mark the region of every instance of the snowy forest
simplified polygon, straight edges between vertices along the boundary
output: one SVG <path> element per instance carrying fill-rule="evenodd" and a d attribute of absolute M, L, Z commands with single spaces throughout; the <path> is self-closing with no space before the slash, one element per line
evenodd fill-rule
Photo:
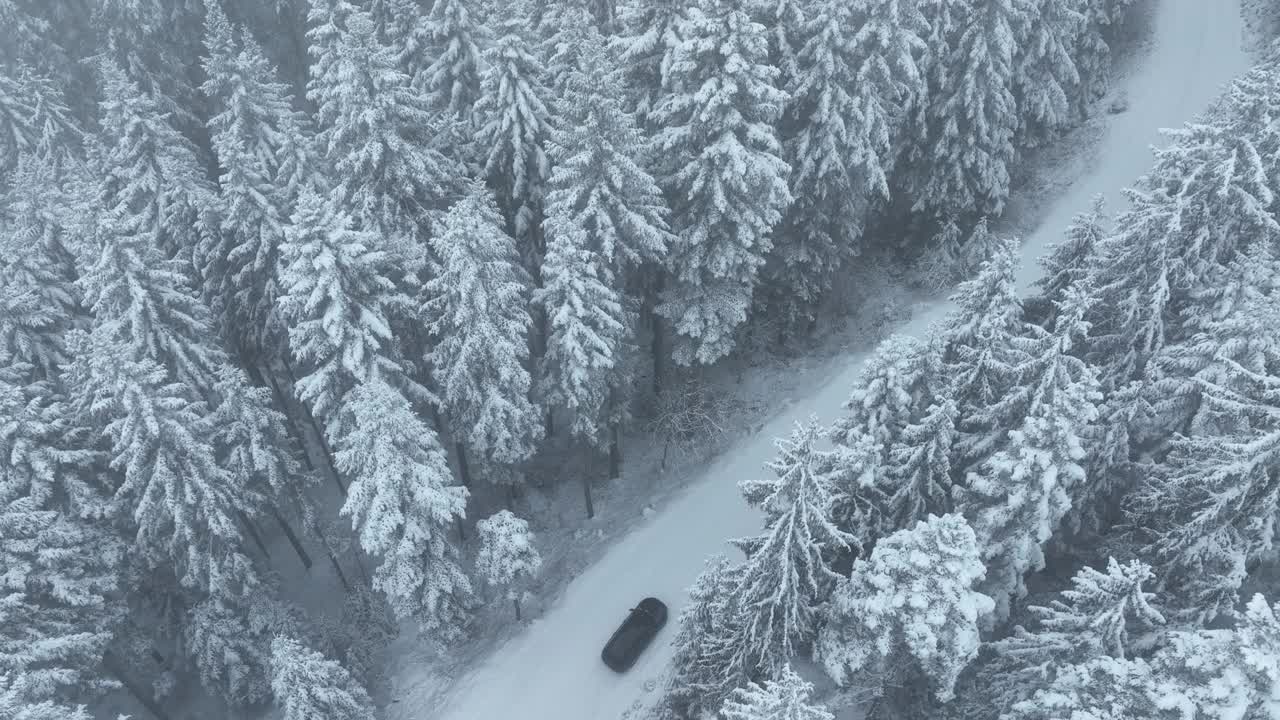
<path fill-rule="evenodd" d="M 1061 232 L 1032 298 L 1017 293 L 1019 239 L 996 232 L 1019 160 L 1097 114 L 1134 0 L 0 0 L 0 720 L 91 720 L 104 696 L 125 694 L 160 720 L 210 700 L 217 718 L 378 719 L 385 650 L 394 639 L 458 649 L 486 632 L 477 615 L 495 603 L 519 623 L 529 583 L 546 569 L 528 501 L 534 467 L 556 463 L 622 478 L 624 431 L 696 437 L 705 398 L 684 381 L 766 344 L 785 345 L 822 331 L 819 310 L 848 269 L 876 257 L 916 268 L 953 294 L 957 310 L 926 339 L 892 335 L 877 347 L 837 422 L 799 424 L 758 476 L 740 479 L 741 498 L 766 519 L 759 535 L 731 540 L 740 553 L 711 558 L 672 623 L 676 649 L 655 715 L 667 720 L 832 720 L 834 712 L 813 697 L 813 671 L 880 720 L 1258 720 L 1280 716 L 1280 606 L 1244 588 L 1265 585 L 1280 509 L 1280 58 L 1264 58 L 1197 121 L 1171 132 L 1122 208 L 1095 204 Z M 298 568 L 334 574 L 343 593 L 332 613 L 306 606 L 284 578 Z M 594 516 L 593 478 L 575 470 L 558 479 L 579 503 L 563 516 Z"/>

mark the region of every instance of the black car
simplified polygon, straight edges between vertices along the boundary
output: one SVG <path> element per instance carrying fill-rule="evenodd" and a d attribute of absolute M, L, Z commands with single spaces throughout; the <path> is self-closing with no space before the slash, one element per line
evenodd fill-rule
<path fill-rule="evenodd" d="M 631 610 L 628 616 L 612 636 L 602 651 L 601 656 L 605 664 L 616 672 L 623 672 L 631 667 L 639 656 L 666 623 L 668 615 L 667 606 L 657 598 L 647 597 Z"/>

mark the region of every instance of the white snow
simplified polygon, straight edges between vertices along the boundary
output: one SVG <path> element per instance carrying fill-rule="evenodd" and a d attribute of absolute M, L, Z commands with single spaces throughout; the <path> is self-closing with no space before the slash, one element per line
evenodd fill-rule
<path fill-rule="evenodd" d="M 527 720 L 615 720 L 655 701 L 661 691 L 661 677 L 671 655 L 676 617 L 686 601 L 686 591 L 710 554 L 732 551 L 726 540 L 759 532 L 761 518 L 738 494 L 739 479 L 762 476 L 776 452 L 773 439 L 787 434 L 794 422 L 815 413 L 824 423 L 835 419 L 861 369 L 863 357 L 853 356 L 846 370 L 817 392 L 786 407 L 754 435 L 741 441 L 707 469 L 706 475 L 575 579 L 550 609 L 469 676 L 459 679 L 443 709 L 392 704 L 390 717 L 471 720 L 517 717 Z M 1091 169 L 1058 201 L 1024 245 L 1019 287 L 1025 291 L 1041 270 L 1034 262 L 1048 244 L 1057 241 L 1075 213 L 1087 209 L 1092 195 L 1103 193 L 1112 212 L 1122 205 L 1121 191 L 1149 169 L 1152 159 L 1149 146 L 1162 143 L 1158 129 L 1178 126 L 1206 108 L 1232 78 L 1246 70 L 1250 61 L 1243 48 L 1239 0 L 1162 0 L 1156 10 L 1155 46 L 1146 62 L 1127 81 L 1128 111 L 1110 117 L 1109 132 Z M 604 643 L 636 601 L 654 595 L 667 603 L 673 619 L 628 673 L 618 676 L 602 664 L 599 654 Z M 900 331 L 917 336 L 948 313 L 949 303 L 936 303 L 921 309 Z"/>

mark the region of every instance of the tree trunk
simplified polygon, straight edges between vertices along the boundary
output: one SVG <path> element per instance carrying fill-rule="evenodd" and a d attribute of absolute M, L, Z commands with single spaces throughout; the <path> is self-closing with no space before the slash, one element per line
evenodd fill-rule
<path fill-rule="evenodd" d="M 594 518 L 594 508 L 592 494 L 591 490 L 590 473 L 584 472 L 582 475 L 582 480 L 586 510 L 588 519 Z"/>
<path fill-rule="evenodd" d="M 362 558 L 363 550 L 357 543 L 353 550 L 353 558 L 367 587 L 372 587 L 372 578 Z"/>
<path fill-rule="evenodd" d="M 549 441 L 554 435 L 554 418 L 553 411 L 548 407 L 544 417 L 544 438 Z"/>
<path fill-rule="evenodd" d="M 651 330 L 651 341 L 650 346 L 652 366 L 652 381 L 653 392 L 656 397 L 662 393 L 664 383 L 663 340 L 663 321 L 656 309 L 658 295 L 663 286 L 664 276 L 659 273 L 647 302 L 647 309 Z"/>
<path fill-rule="evenodd" d="M 345 574 L 333 550 L 326 537 L 319 527 L 309 523 L 311 532 L 319 539 L 345 591 L 352 592 L 352 587 Z"/>
<path fill-rule="evenodd" d="M 306 570 L 310 570 L 313 564 L 312 560 L 297 536 L 274 503 L 270 505 L 270 511 L 303 564 Z"/>
<path fill-rule="evenodd" d="M 506 492 L 508 509 L 514 512 L 516 499 L 516 486 L 513 482 L 506 486 Z"/>
<path fill-rule="evenodd" d="M 462 482 L 464 486 L 469 488 L 472 486 L 472 482 L 468 463 L 465 448 L 461 442 L 455 442 L 455 447 L 458 459 L 460 473 Z"/>
<path fill-rule="evenodd" d="M 172 720 L 170 715 L 155 701 L 152 693 L 128 677 L 124 670 L 122 662 L 109 650 L 104 653 L 103 660 L 104 668 L 124 686 L 129 693 L 155 717 L 159 720 Z"/>
<path fill-rule="evenodd" d="M 343 483 L 334 463 L 332 451 L 329 447 L 323 430 L 305 403 L 300 403 L 302 410 L 315 433 L 323 454 L 331 476 L 344 497 L 347 495 L 347 490 Z M 286 356 L 283 362 L 295 387 L 297 382 L 297 373 Z"/>
<path fill-rule="evenodd" d="M 460 542 L 466 542 L 466 535 L 462 517 L 456 517 L 456 526 L 458 533 Z"/>
<path fill-rule="evenodd" d="M 521 622 L 522 617 L 520 601 L 518 597 L 514 597 L 513 602 L 515 611 L 515 615 L 517 622 Z"/>
<path fill-rule="evenodd" d="M 237 509 L 236 511 L 241 521 L 244 525 L 254 543 L 264 555 L 266 559 L 270 560 L 271 556 L 255 524 L 249 516 L 241 510 Z"/>
<path fill-rule="evenodd" d="M 292 429 L 292 439 L 298 443 L 301 457 L 309 471 L 315 472 L 316 468 L 311 456 L 299 439 L 305 437 L 305 433 L 292 412 L 289 401 L 270 367 L 266 367 L 262 373 L 266 379 L 271 389 L 277 405 Z"/>
<path fill-rule="evenodd" d="M 621 477 L 621 454 L 619 440 L 619 432 L 617 422 L 612 422 L 609 427 L 610 437 L 609 457 L 610 473 L 610 478 L 615 480 Z"/>

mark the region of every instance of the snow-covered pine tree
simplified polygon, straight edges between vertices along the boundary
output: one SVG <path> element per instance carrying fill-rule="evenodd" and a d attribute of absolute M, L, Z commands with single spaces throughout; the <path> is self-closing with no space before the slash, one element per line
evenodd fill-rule
<path fill-rule="evenodd" d="M 1032 606 L 1028 609 L 1037 619 L 1037 626 L 1032 631 L 1018 624 L 1010 636 L 991 643 L 995 657 L 981 668 L 979 685 L 984 688 L 982 703 L 1002 713 L 1033 694 L 1039 685 L 1065 666 L 1082 664 L 1102 655 L 1122 659 L 1130 655 L 1130 629 L 1147 630 L 1164 624 L 1164 618 L 1151 604 L 1155 594 L 1145 591 L 1143 585 L 1153 577 L 1150 566 L 1137 560 L 1122 564 L 1110 557 L 1105 573 L 1085 566 L 1072 579 L 1072 588 L 1063 592 L 1047 606 Z"/>
<path fill-rule="evenodd" d="M 940 83 L 931 84 L 928 106 L 923 113 L 924 134 L 911 164 L 918 169 L 911 184 L 912 210 L 936 217 L 1000 214 L 1009 193 L 1009 165 L 1015 157 L 1014 136 L 1018 125 L 1017 102 L 1013 94 L 1015 40 L 1021 7 L 1015 0 L 982 0 L 964 9 L 960 3 L 949 2 L 931 14 L 937 23 L 943 15 L 955 25 L 954 40 L 946 41 L 947 53 L 934 61 L 943 65 Z"/>
<path fill-rule="evenodd" d="M 1167 607 L 1166 614 L 1179 621 L 1207 622 L 1221 614 L 1231 615 L 1248 570 L 1272 545 L 1280 499 L 1280 480 L 1274 468 L 1280 459 L 1280 379 L 1257 373 L 1226 359 L 1225 365 L 1234 375 L 1232 386 L 1248 388 L 1240 392 L 1202 381 L 1204 401 L 1249 422 L 1230 436 L 1175 436 L 1167 456 L 1126 500 L 1126 511 L 1158 573 Z"/>
<path fill-rule="evenodd" d="M 1063 242 L 1051 244 L 1048 252 L 1037 260 L 1044 272 L 1032 285 L 1037 289 L 1035 295 L 1023 300 L 1024 316 L 1028 321 L 1046 328 L 1051 328 L 1055 320 L 1054 303 L 1062 301 L 1067 288 L 1079 282 L 1093 271 L 1096 262 L 1099 245 L 1105 234 L 1104 223 L 1106 219 L 1103 196 L 1099 194 L 1094 197 L 1090 209 L 1076 214 L 1068 227 Z"/>
<path fill-rule="evenodd" d="M 251 600 L 250 594 L 240 597 L 219 594 L 201 598 L 188 611 L 181 627 L 183 652 L 189 656 L 205 688 L 214 689 L 236 709 L 246 709 L 269 698 L 271 663 L 270 640 L 260 629 L 251 627 L 248 607 Z"/>
<path fill-rule="evenodd" d="M 787 87 L 797 75 L 797 56 L 807 37 L 809 0 L 745 0 L 743 7 L 753 20 L 765 28 L 768 34 L 769 48 L 768 63 L 779 69 L 780 73 L 777 83 L 780 87 Z"/>
<path fill-rule="evenodd" d="M 929 405 L 920 419 L 909 424 L 902 429 L 895 444 L 891 447 L 885 470 L 884 491 L 888 498 L 886 510 L 886 527 L 893 529 L 911 527 L 929 515 L 940 515 L 951 512 L 953 504 L 951 499 L 952 477 L 950 462 L 950 454 L 955 435 L 955 422 L 958 412 L 954 402 L 948 398 Z"/>
<path fill-rule="evenodd" d="M 219 199 L 222 232 L 200 260 L 206 287 L 225 309 L 224 333 L 239 346 L 247 362 L 263 363 L 273 356 L 283 341 L 285 332 L 276 304 L 279 293 L 277 269 L 280 248 L 302 177 L 314 171 L 309 160 L 309 142 L 305 134 L 305 117 L 293 109 L 293 97 L 250 34 L 232 26 L 221 9 L 221 0 L 210 0 L 206 13 L 206 44 L 209 53 L 204 62 L 206 80 L 200 88 L 217 110 L 207 121 L 220 170 Z"/>
<path fill-rule="evenodd" d="M 539 571 L 542 562 L 527 521 L 504 509 L 476 523 L 481 545 L 476 562 L 477 572 L 489 587 L 507 589 L 507 598 L 513 601 L 517 621 L 521 620 L 519 582 L 532 577 Z"/>
<path fill-rule="evenodd" d="M 307 97 L 318 106 L 317 117 L 320 131 L 317 140 L 341 196 L 362 230 L 381 233 L 385 247 L 397 260 L 397 272 L 411 277 L 424 268 L 427 256 L 425 240 L 432 227 L 432 214 L 444 209 L 455 190 L 462 171 L 436 148 L 437 128 L 426 97 L 412 88 L 411 78 L 400 69 L 394 51 L 379 40 L 370 14 L 342 0 L 313 0 L 309 17 L 313 27 L 308 33 L 314 58 Z"/>
<path fill-rule="evenodd" d="M 352 479 L 341 514 L 350 518 L 364 550 L 382 559 L 374 574 L 373 587 L 386 594 L 395 613 L 401 619 L 414 618 L 423 630 L 447 641 L 460 635 L 472 594 L 472 584 L 460 566 L 459 550 L 446 538 L 450 526 L 464 516 L 468 494 L 465 488 L 453 484 L 448 460 L 433 431 L 414 412 L 404 395 L 376 376 L 353 388 L 343 400 L 350 419 L 349 429 L 336 438 L 335 461 L 338 469 Z"/>
<path fill-rule="evenodd" d="M 92 334 L 74 330 L 67 341 L 75 360 L 68 371 L 68 383 L 81 411 L 100 421 L 111 444 L 111 466 L 123 475 L 106 510 L 110 516 L 121 521 L 133 532 L 138 561 L 153 567 L 171 565 L 184 586 L 217 594 L 235 595 L 258 581 L 249 559 L 241 551 L 243 543 L 235 517 L 238 510 L 249 514 L 258 502 L 254 491 L 218 464 L 206 402 L 194 396 L 189 386 L 169 381 L 166 370 L 150 359 L 135 359 L 100 326 Z"/>
<path fill-rule="evenodd" d="M 1072 111 L 1079 105 L 1076 99 L 1080 93 L 1081 78 L 1075 63 L 1086 18 L 1081 11 L 1081 0 L 1032 0 L 1017 8 L 1018 16 L 1015 27 L 1015 42 L 1013 93 L 1015 97 L 1019 124 L 1016 139 L 1020 147 L 1034 147 L 1042 144 L 1070 125 L 1074 119 Z"/>
<path fill-rule="evenodd" d="M 1110 44 L 1115 38 L 1115 31 L 1122 23 L 1124 14 L 1133 0 L 1085 0 L 1077 8 L 1083 17 L 1074 55 L 1076 68 L 1079 78 L 1079 90 L 1073 97 L 1073 111 L 1081 118 L 1087 117 L 1090 107 L 1111 88 L 1113 52 Z"/>
<path fill-rule="evenodd" d="M 996 254 L 984 263 L 976 277 L 961 284 L 952 298 L 957 307 L 950 320 L 944 341 L 943 364 L 950 383 L 949 395 L 957 405 L 957 437 L 952 456 L 953 476 L 959 479 L 1003 444 L 1007 433 L 1021 424 L 1028 386 L 1021 375 L 1031 359 L 1016 338 L 1035 335 L 1036 328 L 1023 321 L 1021 303 L 1017 293 L 1016 279 L 1018 243 L 1016 239 L 1006 238 L 999 241 Z"/>
<path fill-rule="evenodd" d="M 1232 82 L 1225 95 L 1222 112 L 1223 118 L 1239 133 L 1250 138 L 1260 157 L 1273 194 L 1280 194 L 1280 161 L 1275 157 L 1280 149 L 1280 130 L 1276 126 L 1276 118 L 1280 118 L 1280 58 L 1273 58 L 1256 65 L 1249 71 Z"/>
<path fill-rule="evenodd" d="M 676 48 L 680 42 L 683 19 L 687 4 L 679 0 L 653 0 L 645 3 L 625 3 L 620 9 L 619 20 L 623 31 L 611 41 L 618 48 L 625 87 L 629 97 L 628 109 L 634 111 L 640 127 L 651 131 L 655 126 L 649 116 L 661 96 L 665 80 L 669 72 Z"/>
<path fill-rule="evenodd" d="M 144 0 L 111 0 L 79 8 L 77 12 L 91 14 L 93 29 L 100 39 L 94 53 L 124 70 L 130 79 L 157 104 L 159 110 L 185 131 L 201 126 L 198 94 L 186 70 L 199 62 L 202 3 L 178 1 L 156 2 Z"/>
<path fill-rule="evenodd" d="M 1092 351 L 1101 359 L 1102 374 L 1115 376 L 1118 383 L 1142 377 L 1150 358 L 1167 344 L 1184 339 L 1183 321 L 1175 312 L 1191 293 L 1219 276 L 1215 271 L 1244 249 L 1242 238 L 1263 241 L 1280 237 L 1280 225 L 1270 211 L 1275 199 L 1261 160 L 1250 139 L 1223 122 L 1193 124 L 1169 133 L 1171 145 L 1156 152 L 1156 166 L 1129 193 L 1132 206 L 1117 218 L 1116 232 L 1101 244 L 1101 258 L 1093 279 L 1098 295 Z"/>
<path fill-rule="evenodd" d="M 97 675 L 102 653 L 119 623 L 119 605 L 111 599 L 118 590 L 118 567 L 123 559 L 123 547 L 112 531 L 93 518 L 101 512 L 102 499 L 91 480 L 101 458 L 92 449 L 94 437 L 78 425 L 69 404 L 55 392 L 53 382 L 34 379 L 31 366 L 9 360 L 0 369 L 0 456 L 6 459 L 0 470 L 0 597 L 0 673 L 8 673 L 25 700 L 72 699 L 110 685 Z"/>
<path fill-rule="evenodd" d="M 742 630 L 737 609 L 737 589 L 741 581 L 741 567 L 734 567 L 722 554 L 710 558 L 690 589 L 690 600 L 678 617 L 671 674 L 663 701 L 664 710 L 674 713 L 676 717 L 702 717 L 704 713 L 716 713 L 733 690 L 746 684 L 750 678 L 741 637 Z"/>
<path fill-rule="evenodd" d="M 836 440 L 832 458 L 835 467 L 832 476 L 832 506 L 831 515 L 836 526 L 845 533 L 852 550 L 859 556 L 865 556 L 888 525 L 887 520 L 889 500 L 884 491 L 884 479 L 886 456 L 884 445 L 868 434 L 859 434 Z"/>
<path fill-rule="evenodd" d="M 747 501 L 765 512 L 765 527 L 762 535 L 733 541 L 747 556 L 736 595 L 747 657 L 752 671 L 771 678 L 792 658 L 807 648 L 816 637 L 819 606 L 826 600 L 840 575 L 830 568 L 831 559 L 849 550 L 850 540 L 832 521 L 831 474 L 836 470 L 829 453 L 814 446 L 827 436 L 815 417 L 803 425 L 797 423 L 789 438 L 776 440 L 779 456 L 767 466 L 777 477 L 761 480 L 747 480 L 740 484 Z"/>
<path fill-rule="evenodd" d="M 1013 417 L 1021 418 L 1020 428 L 1008 432 L 1008 445 L 988 458 L 977 471 L 969 473 L 964 484 L 955 488 L 956 507 L 968 518 L 978 538 L 989 571 L 980 588 L 996 601 L 995 619 L 1002 622 L 1008 615 L 1010 597 L 1025 594 L 1024 573 L 1044 567 L 1043 547 L 1071 507 L 1071 495 L 1085 479 L 1083 464 L 1086 455 L 1083 443 L 1097 417 L 1101 395 L 1094 370 L 1070 352 L 1089 330 L 1083 318 L 1091 302 L 1088 286 L 1072 286 L 1058 309 L 1059 313 L 1052 333 L 1046 333 L 1031 325 L 1032 337 L 1015 339 L 1030 359 L 1018 373 L 1025 384 L 1025 393 L 1011 394 L 1000 402 Z"/>
<path fill-rule="evenodd" d="M 795 200 L 786 217 L 787 232 L 780 234 L 766 271 L 771 289 L 791 315 L 812 316 L 814 303 L 829 288 L 832 276 L 842 261 L 861 253 L 861 237 L 868 209 L 889 198 L 888 177 L 895 160 L 895 138 L 909 105 L 924 93 L 923 77 L 916 62 L 927 26 L 914 1 L 880 0 L 857 7 L 833 0 L 826 0 L 808 15 L 786 87 L 792 97 L 787 115 L 786 159 L 792 168 L 791 193 Z"/>
<path fill-rule="evenodd" d="M 888 459 L 888 454 L 908 425 L 921 419 L 929 406 L 946 390 L 941 370 L 938 343 L 919 340 L 909 335 L 895 334 L 882 341 L 872 356 L 866 360 L 857 385 L 843 406 L 845 413 L 834 422 L 833 433 L 836 441 L 850 446 L 862 435 L 870 436 L 882 449 L 882 463 Z"/>
<path fill-rule="evenodd" d="M 211 326 L 209 311 L 197 297 L 193 285 L 190 260 L 212 203 L 212 188 L 204 178 L 192 144 L 167 123 L 159 108 L 115 67 L 106 62 L 100 66 L 103 78 L 103 132 L 109 146 L 100 168 L 103 174 L 97 192 L 97 205 L 101 209 L 96 228 L 97 241 L 86 248 L 90 256 L 81 258 L 80 286 L 98 324 L 135 359 L 150 358 L 171 367 L 176 378 L 207 391 L 216 365 L 217 342 L 206 332 Z"/>
<path fill-rule="evenodd" d="M 1161 437 L 1176 433 L 1188 435 L 1230 435 L 1247 427 L 1248 418 L 1203 400 L 1203 383 L 1238 392 L 1248 392 L 1249 379 L 1234 371 L 1236 364 L 1259 376 L 1280 373 L 1280 337 L 1266 330 L 1280 319 L 1280 260 L 1265 240 L 1250 247 L 1217 272 L 1217 282 L 1191 293 L 1184 311 L 1187 340 L 1167 345 L 1151 359 L 1145 396 L 1157 414 L 1154 431 Z"/>
<path fill-rule="evenodd" d="M 510 466 L 530 458 L 542 436 L 541 414 L 529 399 L 532 380 L 527 368 L 531 316 L 529 312 L 531 281 L 521 264 L 515 240 L 504 231 L 496 203 L 483 181 L 473 180 L 464 197 L 451 208 L 441 223 L 441 233 L 431 239 L 438 267 L 425 286 L 422 312 L 437 343 L 428 358 L 455 436 L 490 463 Z"/>
<path fill-rule="evenodd" d="M 430 10 L 419 21 L 414 33 L 423 37 L 424 49 L 432 59 L 429 65 L 413 78 L 414 87 L 429 92 L 433 106 L 468 124 L 472 121 L 472 112 L 481 92 L 481 44 L 487 40 L 484 26 L 477 22 L 473 0 L 441 0 L 431 4 Z"/>
<path fill-rule="evenodd" d="M 38 73 L 24 64 L 5 67 L 6 72 L 0 74 L 0 162 L 0 173 L 11 171 L 22 154 L 39 152 L 42 147 L 51 147 L 50 139 L 76 139 L 79 135 L 71 111 L 66 107 L 63 93 L 53 80 Z"/>
<path fill-rule="evenodd" d="M 66 358 L 62 337 L 81 317 L 79 293 L 73 282 L 73 269 L 70 255 L 64 244 L 66 231 L 57 215 L 65 196 L 53 162 L 33 154 L 25 154 L 19 159 L 6 192 L 0 191 L 7 211 L 0 219 L 0 363 L 20 362 L 29 364 L 38 376 L 48 379 L 56 377 Z"/>
<path fill-rule="evenodd" d="M 543 197 L 551 168 L 544 145 L 550 133 L 550 91 L 543 83 L 545 68 L 532 51 L 519 26 L 513 23 L 503 29 L 500 38 L 485 53 L 480 96 L 474 109 L 481 126 L 476 135 L 478 147 L 483 149 L 485 170 L 501 204 L 507 228 L 521 244 L 521 254 L 530 270 L 535 272 L 541 265 L 541 241 L 534 236 L 541 221 Z"/>
<path fill-rule="evenodd" d="M 584 33 L 590 44 L 580 48 L 578 65 L 566 80 L 565 126 L 553 130 L 547 150 L 555 164 L 550 180 L 544 227 L 548 251 L 542 267 L 543 287 L 535 293 L 549 320 L 547 348 L 542 371 L 543 396 L 571 413 L 570 431 L 599 445 L 613 441 L 599 435 L 603 425 L 615 425 L 620 418 L 608 418 L 630 395 L 625 363 L 621 361 L 634 330 L 634 304 L 625 291 L 636 284 L 637 269 L 659 262 L 675 239 L 668 229 L 666 207 L 656 183 L 636 161 L 643 142 L 631 116 L 623 111 L 614 86 L 618 79 L 601 47 L 603 40 L 589 31 Z"/>
<path fill-rule="evenodd" d="M 784 159 L 775 127 L 790 96 L 776 86 L 778 69 L 768 64 L 768 41 L 765 28 L 748 17 L 744 0 L 724 0 L 704 9 L 690 8 L 664 84 L 663 94 L 649 116 L 660 125 L 657 150 L 667 158 L 662 179 L 669 197 L 680 201 L 672 207 L 678 237 L 669 256 L 670 280 L 657 311 L 672 323 L 675 334 L 671 355 L 679 365 L 710 364 L 732 352 L 736 330 L 746 321 L 757 283 L 757 274 L 773 245 L 770 236 L 792 199 L 788 186 L 789 167 Z"/>
<path fill-rule="evenodd" d="M 376 717 L 375 708 L 365 689 L 353 680 L 348 672 L 338 663 L 305 646 L 293 638 L 279 635 L 272 643 L 272 674 L 271 683 L 276 704 L 282 712 L 285 720 L 372 720 Z"/>
<path fill-rule="evenodd" d="M 242 371 L 232 365 L 222 365 L 214 391 L 220 400 L 211 417 L 215 440 L 223 467 L 254 489 L 265 500 L 270 499 L 278 522 L 289 514 L 297 518 L 306 517 L 312 502 L 307 492 L 308 486 L 315 481 L 315 474 L 302 472 L 301 458 L 287 429 L 285 416 L 273 408 L 270 389 L 252 386 Z"/>
<path fill-rule="evenodd" d="M 87 711 L 85 704 L 73 706 L 65 705 L 51 701 L 33 701 L 24 697 L 20 677 L 16 680 L 5 674 L 0 674 L 0 716 L 14 720 L 95 720 Z M 129 720 L 128 716 L 119 715 L 116 720 Z M 3 17 L 3 7 L 0 5 L 0 17 Z"/>
<path fill-rule="evenodd" d="M 278 306 L 288 327 L 291 353 L 309 368 L 307 375 L 298 379 L 297 392 L 318 416 L 332 422 L 347 390 L 377 372 L 392 377 L 400 370 L 389 358 L 388 347 L 392 341 L 388 318 L 394 307 L 407 307 L 410 301 L 398 291 L 390 277 L 394 256 L 386 249 L 382 237 L 372 231 L 352 229 L 351 217 L 309 188 L 300 196 L 281 250 Z"/>
<path fill-rule="evenodd" d="M 7 485 L 0 497 L 0 567 L 5 571 L 0 577 L 0 673 L 12 674 L 15 692 L 26 701 L 72 700 L 113 687 L 100 673 L 101 657 L 119 624 L 120 611 L 114 597 L 118 590 L 118 565 L 123 562 L 123 548 L 113 533 L 96 523 L 59 510 L 47 509 L 34 494 L 14 497 Z M 0 477 L 7 482 L 13 478 L 7 469 Z"/>
<path fill-rule="evenodd" d="M 991 599 L 973 589 L 984 573 L 975 536 L 962 517 L 952 514 L 940 517 L 932 515 L 908 529 L 900 530 L 879 541 L 869 558 L 858 559 L 849 578 L 839 584 L 829 606 L 825 627 L 819 633 L 815 656 L 832 679 L 842 687 L 858 676 L 878 686 L 897 681 L 926 682 L 940 700 L 949 701 L 957 676 L 979 651 L 978 622 L 992 607 Z"/>
<path fill-rule="evenodd" d="M 760 684 L 752 682 L 745 687 L 736 689 L 720 709 L 720 716 L 726 720 L 834 720 L 834 715 L 822 706 L 814 704 L 811 698 L 813 684 L 804 680 L 786 664 L 774 679 Z"/>

